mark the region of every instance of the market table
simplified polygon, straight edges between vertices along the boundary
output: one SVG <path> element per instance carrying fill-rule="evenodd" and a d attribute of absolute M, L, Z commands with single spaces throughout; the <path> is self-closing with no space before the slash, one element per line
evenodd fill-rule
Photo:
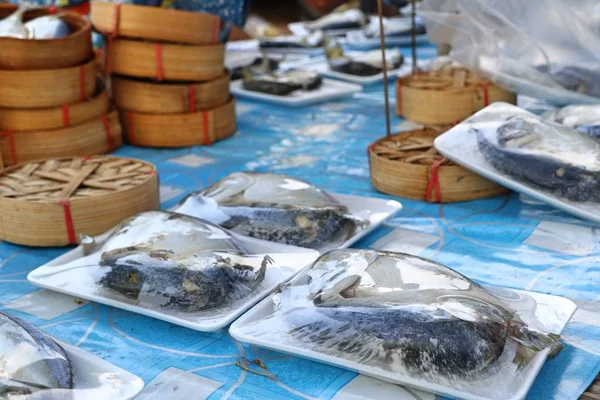
<path fill-rule="evenodd" d="M 372 399 L 434 399 L 433 395 L 381 382 L 346 370 L 245 345 L 232 339 L 226 332 L 201 333 L 143 316 L 101 305 L 85 302 L 37 288 L 26 281 L 27 272 L 66 252 L 66 248 L 33 249 L 0 242 L 0 308 L 33 323 L 59 339 L 80 347 L 140 376 L 147 385 L 139 399 Z M 600 371 L 600 249 L 598 227 L 528 199 L 513 193 L 484 200 L 441 205 L 397 198 L 404 206 L 402 212 L 355 245 L 360 248 L 377 248 L 409 252 L 441 262 L 480 282 L 567 296 L 578 304 L 579 309 L 563 333 L 564 350 L 555 358 L 546 363 L 530 392 L 528 399 L 576 399 L 583 393 Z M 385 133 L 383 86 L 378 84 L 348 99 L 315 106 L 293 109 L 243 101 L 238 101 L 239 132 L 232 138 L 209 147 L 168 150 L 124 146 L 114 154 L 139 158 L 155 163 L 160 173 L 162 209 L 172 207 L 187 193 L 206 186 L 232 172 L 241 170 L 272 171 L 304 179 L 330 191 L 391 199 L 370 186 L 366 147 Z M 275 379 L 254 373 L 252 360 L 260 359 Z M 393 117 L 392 124 L 394 132 L 406 128 L 403 120 Z M 424 47 L 419 54 L 433 56 L 433 47 Z M 590 391 L 587 398 L 600 398 Z"/>

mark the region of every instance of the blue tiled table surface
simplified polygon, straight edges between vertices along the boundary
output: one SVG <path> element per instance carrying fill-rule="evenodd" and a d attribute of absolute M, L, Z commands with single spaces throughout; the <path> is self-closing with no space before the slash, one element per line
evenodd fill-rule
<path fill-rule="evenodd" d="M 428 257 L 445 264 L 480 282 L 565 296 L 575 300 L 581 307 L 563 333 L 564 349 L 556 358 L 546 363 L 530 392 L 528 399 L 577 399 L 600 371 L 600 250 L 597 227 L 546 206 L 522 198 L 515 193 L 483 200 L 440 205 L 392 197 L 375 191 L 370 184 L 366 147 L 385 133 L 383 88 L 381 84 L 366 88 L 351 98 L 295 109 L 237 100 L 238 132 L 231 138 L 208 147 L 173 149 L 150 149 L 125 146 L 115 151 L 116 155 L 139 158 L 155 163 L 160 175 L 162 209 L 170 208 L 186 194 L 212 183 L 231 172 L 243 170 L 272 171 L 304 179 L 329 191 L 399 200 L 404 205 L 402 212 L 354 246 L 361 248 L 392 247 Z M 343 393 L 358 377 L 354 372 L 260 349 L 236 342 L 225 332 L 201 333 L 143 316 L 93 303 L 65 305 L 65 301 L 28 283 L 27 272 L 70 250 L 66 248 L 33 249 L 0 242 L 0 308 L 28 320 L 57 338 L 95 354 L 141 377 L 148 386 L 139 398 L 166 398 L 155 387 L 175 376 L 187 385 L 197 384 L 204 388 L 193 398 L 222 399 L 344 399 Z M 271 379 L 242 370 L 236 363 L 240 358 L 262 360 L 276 379 Z M 54 313 L 39 313 L 35 301 L 59 302 Z M 404 121 L 394 116 L 391 123 L 394 131 L 403 130 Z M 433 56 L 434 48 L 425 45 L 418 52 L 423 57 Z M 424 398 L 416 392 L 406 392 L 406 398 Z M 395 88 L 390 83 L 392 108 Z M 169 397 L 184 398 L 173 392 Z"/>

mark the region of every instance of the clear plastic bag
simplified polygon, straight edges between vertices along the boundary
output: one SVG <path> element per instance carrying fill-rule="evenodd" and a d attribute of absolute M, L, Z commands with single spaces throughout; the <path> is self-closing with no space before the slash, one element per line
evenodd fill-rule
<path fill-rule="evenodd" d="M 451 45 L 451 57 L 470 69 L 478 71 L 496 83 L 515 92 L 561 104 L 580 103 L 597 103 L 600 97 L 600 6 L 595 0 L 534 0 L 526 2 L 518 0 L 426 0 L 422 5 L 419 12 L 425 23 L 429 37 L 434 43 Z"/>
<path fill-rule="evenodd" d="M 232 326 L 233 335 L 254 342 L 255 337 L 264 343 L 276 343 L 276 348 L 310 357 L 330 357 L 327 361 L 380 376 L 397 383 L 409 383 L 419 388 L 434 388 L 427 382 L 439 385 L 435 391 L 464 398 L 468 394 L 476 394 L 483 398 L 510 398 L 534 363 L 539 366 L 546 354 L 551 357 L 560 351 L 561 346 L 555 319 L 563 312 L 558 300 L 537 298 L 537 294 L 479 285 L 454 270 L 432 261 L 408 254 L 367 250 L 344 249 L 332 251 L 323 255 L 309 268 L 289 283 L 281 286 L 269 301 L 271 306 L 264 306 L 252 316 Z M 546 301 L 554 306 L 546 311 L 538 305 Z"/>

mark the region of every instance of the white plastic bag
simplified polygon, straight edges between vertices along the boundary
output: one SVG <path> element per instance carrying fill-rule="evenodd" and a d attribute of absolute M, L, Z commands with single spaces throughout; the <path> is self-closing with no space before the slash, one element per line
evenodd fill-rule
<path fill-rule="evenodd" d="M 430 39 L 436 44 L 451 44 L 451 56 L 468 68 L 478 71 L 496 83 L 518 93 L 562 104 L 600 102 L 600 11 L 600 3 L 594 0 L 532 0 L 525 2 L 518 0 L 425 0 L 419 12 L 425 23 Z"/>

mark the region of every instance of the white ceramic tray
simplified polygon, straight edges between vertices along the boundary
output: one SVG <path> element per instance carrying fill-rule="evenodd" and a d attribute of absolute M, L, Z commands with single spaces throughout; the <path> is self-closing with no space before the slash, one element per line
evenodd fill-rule
<path fill-rule="evenodd" d="M 324 55 L 306 60 L 302 60 L 294 63 L 286 63 L 286 67 L 290 67 L 317 72 L 324 76 L 335 79 L 337 79 L 360 85 L 370 85 L 379 83 L 383 81 L 384 77 L 382 72 L 378 74 L 370 76 L 360 76 L 333 71 L 330 68 Z M 388 71 L 388 78 L 409 76 L 412 72 L 412 57 L 405 57 L 402 65 L 398 68 Z M 426 64 L 426 61 L 418 61 L 418 65 L 423 68 Z M 347 52 L 349 56 L 358 52 Z"/>
<path fill-rule="evenodd" d="M 398 212 L 402 207 L 400 203 L 394 200 L 358 196 L 333 193 L 328 193 L 342 204 L 347 207 L 350 213 L 369 222 L 369 224 L 366 228 L 359 230 L 350 238 L 338 248 L 347 248 L 379 227 L 384 222 Z M 172 211 L 190 215 L 207 220 L 216 224 L 220 223 L 219 216 L 214 214 L 212 207 L 203 208 L 194 204 L 193 208 L 188 208 L 185 204 L 180 207 L 174 207 Z"/>
<path fill-rule="evenodd" d="M 315 90 L 310 91 L 298 90 L 286 96 L 279 96 L 247 90 L 243 89 L 243 80 L 233 81 L 230 86 L 231 92 L 237 96 L 279 105 L 294 107 L 298 107 L 320 103 L 340 98 L 346 98 L 351 95 L 362 90 L 362 86 L 327 79 L 323 79 L 322 86 Z"/>
<path fill-rule="evenodd" d="M 344 42 L 345 47 L 352 50 L 363 50 L 361 51 L 377 49 L 381 47 L 380 38 L 378 37 L 370 38 L 366 37 L 363 31 L 357 31 L 353 32 L 349 32 L 346 36 L 346 40 Z M 385 37 L 385 43 L 386 47 L 410 46 L 412 42 L 411 35 L 406 36 L 390 37 Z M 416 43 L 421 44 L 429 42 L 426 34 L 421 34 L 416 36 Z"/>
<path fill-rule="evenodd" d="M 258 304 L 231 325 L 229 332 L 235 339 L 254 345 L 287 353 L 341 367 L 386 381 L 450 397 L 471 400 L 520 400 L 525 397 L 547 357 L 547 351 L 538 352 L 516 376 L 513 369 L 504 368 L 483 380 L 469 383 L 469 388 L 458 389 L 422 379 L 418 379 L 378 368 L 313 351 L 299 345 L 284 344 L 282 340 L 269 340 L 253 333 L 253 326 L 261 325 L 263 319 L 273 314 L 272 294 Z M 485 286 L 493 290 L 518 311 L 529 311 L 521 317 L 525 322 L 533 326 L 544 327 L 546 331 L 560 334 L 577 308 L 573 302 L 565 298 L 543 294 Z M 304 285 L 308 280 L 306 268 L 290 282 Z M 506 345 L 505 352 L 515 351 Z M 502 393 L 497 392 L 497 388 L 503 388 Z M 279 324 L 278 320 L 268 322 Z M 527 316 L 534 319 L 529 321 Z"/>
<path fill-rule="evenodd" d="M 76 248 L 29 273 L 27 279 L 33 284 L 43 288 L 152 317 L 199 331 L 216 331 L 226 326 L 272 291 L 280 283 L 288 280 L 317 258 L 319 253 L 317 251 L 258 240 L 233 234 L 239 239 L 252 254 L 257 254 L 256 263 L 260 264 L 263 255 L 268 254 L 275 262 L 268 267 L 263 281 L 254 295 L 237 300 L 228 307 L 192 313 L 178 312 L 173 310 L 156 307 L 139 305 L 139 301 L 128 298 L 114 291 L 102 287 L 96 283 L 105 273 L 103 267 L 97 266 L 101 253 L 97 252 L 85 257 L 82 246 Z M 110 233 L 106 233 L 96 238 L 96 243 L 102 243 Z M 78 261 L 75 265 L 66 264 Z"/>
<path fill-rule="evenodd" d="M 225 54 L 225 64 L 226 68 L 231 70 L 236 68 L 243 67 L 250 64 L 255 60 L 263 56 L 263 53 L 257 50 L 253 50 L 251 51 L 227 51 Z M 305 54 L 289 54 L 267 53 L 268 57 L 281 63 L 293 63 L 305 60 L 310 57 Z"/>
<path fill-rule="evenodd" d="M 496 130 L 505 119 L 513 115 L 520 114 L 532 115 L 528 111 L 506 103 L 494 103 L 480 111 L 437 138 L 434 143 L 439 152 L 456 163 L 488 179 L 520 193 L 525 194 L 578 217 L 600 223 L 600 204 L 589 202 L 576 202 L 557 196 L 549 191 L 541 189 L 525 182 L 518 181 L 509 175 L 499 171 L 486 162 L 478 147 L 476 136 L 470 129 L 475 128 L 481 130 Z"/>
<path fill-rule="evenodd" d="M 287 26 L 291 33 L 296 36 L 305 36 L 311 33 L 306 27 L 305 22 L 295 22 L 287 24 Z M 363 28 L 357 27 L 359 28 L 339 29 L 323 31 L 324 34 L 328 36 L 339 36 L 347 34 L 349 32 L 357 32 L 362 30 Z M 378 21 L 378 17 L 371 16 L 369 19 L 371 23 Z"/>
<path fill-rule="evenodd" d="M 65 351 L 72 365 L 74 374 L 74 390 L 46 390 L 38 392 L 45 400 L 60 399 L 82 400 L 97 399 L 126 400 L 132 399 L 145 387 L 142 379 L 94 355 L 69 344 L 57 341 Z M 37 398 L 34 394 L 33 398 Z"/>

